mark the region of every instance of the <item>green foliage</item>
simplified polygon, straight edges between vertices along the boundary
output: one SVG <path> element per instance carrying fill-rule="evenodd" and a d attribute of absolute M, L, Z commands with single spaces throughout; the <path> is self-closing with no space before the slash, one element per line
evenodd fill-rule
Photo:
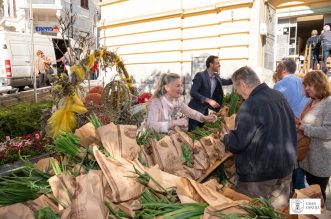
<path fill-rule="evenodd" d="M 136 137 L 136 141 L 138 145 L 143 145 L 147 146 L 148 145 L 150 140 L 153 139 L 157 140 L 158 141 L 160 140 L 165 136 L 155 131 L 150 129 L 146 129 L 146 130 L 138 132 L 137 136 Z"/>
<path fill-rule="evenodd" d="M 193 153 L 190 147 L 186 144 L 185 143 L 182 147 L 182 156 L 180 158 L 181 162 L 189 167 L 192 167 L 193 163 Z"/>
<path fill-rule="evenodd" d="M 37 130 L 40 130 L 41 124 L 41 117 L 43 109 L 47 109 L 52 107 L 52 101 L 46 101 L 48 102 L 43 102 L 35 104 L 29 103 L 24 103 L 20 104 L 10 107 L 0 108 L 0 142 L 6 137 L 4 136 L 9 136 L 14 137 L 26 134 L 31 133 Z"/>
<path fill-rule="evenodd" d="M 0 165 L 3 165 L 8 163 L 12 163 L 19 160 L 20 159 L 20 155 L 25 157 L 31 157 L 38 156 L 42 154 L 47 153 L 52 151 L 52 147 L 49 145 L 45 145 L 42 147 L 37 147 L 33 145 L 25 147 L 24 146 L 21 150 L 20 148 L 20 154 L 16 148 L 9 148 L 9 149 L 5 151 L 5 153 L 0 155 Z"/>
<path fill-rule="evenodd" d="M 238 111 L 239 107 L 239 102 L 238 104 L 239 96 L 234 88 L 232 88 L 232 91 L 230 96 L 230 100 L 229 107 L 228 116 L 230 116 Z"/>
<path fill-rule="evenodd" d="M 100 120 L 94 112 L 89 116 L 91 117 L 88 117 L 88 120 L 93 124 L 96 129 L 104 125 L 102 123 Z"/>
<path fill-rule="evenodd" d="M 40 209 L 35 212 L 35 218 L 38 219 L 60 219 L 60 216 L 56 214 L 48 207 L 43 207 L 45 208 Z"/>
<path fill-rule="evenodd" d="M 0 177 L 0 205 L 9 205 L 30 200 L 33 200 L 39 197 L 40 195 L 50 193 L 51 191 L 50 184 L 49 186 L 48 180 L 51 176 L 35 168 L 29 161 L 25 160 L 21 157 L 25 164 L 21 172 L 22 176 L 13 175 L 6 177 Z"/>

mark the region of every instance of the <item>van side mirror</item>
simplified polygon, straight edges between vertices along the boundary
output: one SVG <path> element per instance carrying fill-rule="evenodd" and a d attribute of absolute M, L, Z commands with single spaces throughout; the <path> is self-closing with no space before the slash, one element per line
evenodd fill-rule
<path fill-rule="evenodd" d="M 5 44 L 3 44 L 2 48 L 5 49 L 7 49 L 7 45 Z"/>

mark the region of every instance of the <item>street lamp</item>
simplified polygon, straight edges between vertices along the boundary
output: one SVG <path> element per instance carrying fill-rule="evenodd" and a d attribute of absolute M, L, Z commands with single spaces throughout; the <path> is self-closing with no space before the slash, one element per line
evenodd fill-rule
<path fill-rule="evenodd" d="M 34 66 L 34 41 L 33 26 L 33 22 L 34 24 L 33 17 L 32 0 L 30 0 L 30 22 L 31 40 L 31 73 L 33 74 L 33 78 L 34 94 L 35 103 L 37 103 L 37 89 L 36 76 Z"/>

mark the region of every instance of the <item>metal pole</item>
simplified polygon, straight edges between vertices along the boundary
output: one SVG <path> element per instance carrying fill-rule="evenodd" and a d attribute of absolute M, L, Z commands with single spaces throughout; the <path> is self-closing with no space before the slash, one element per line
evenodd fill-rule
<path fill-rule="evenodd" d="M 32 73 L 34 76 L 34 95 L 35 103 L 37 103 L 37 90 L 36 75 L 34 71 L 34 43 L 33 26 L 33 13 L 32 4 L 32 0 L 30 0 L 30 23 L 31 39 L 31 69 Z"/>
<path fill-rule="evenodd" d="M 73 9 L 72 0 L 70 2 L 70 21 L 71 35 L 72 40 L 73 38 L 73 22 L 72 18 L 73 14 Z"/>

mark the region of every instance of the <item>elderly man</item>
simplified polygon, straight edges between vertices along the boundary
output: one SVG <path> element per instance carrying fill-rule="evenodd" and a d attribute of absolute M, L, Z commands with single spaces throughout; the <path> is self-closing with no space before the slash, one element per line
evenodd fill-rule
<path fill-rule="evenodd" d="M 243 67 L 235 71 L 232 77 L 233 85 L 237 91 L 245 100 L 238 112 L 235 124 L 235 129 L 228 132 L 224 129 L 219 136 L 224 142 L 226 149 L 236 155 L 236 172 L 238 176 L 237 191 L 252 197 L 263 197 L 270 200 L 275 208 L 282 207 L 288 204 L 288 200 L 290 193 L 290 185 L 292 172 L 297 158 L 296 145 L 296 129 L 293 112 L 283 95 L 278 91 L 269 88 L 265 83 L 261 83 L 255 72 L 250 67 Z"/>
<path fill-rule="evenodd" d="M 297 66 L 293 58 L 283 58 L 278 64 L 276 69 L 276 73 L 280 81 L 275 84 L 274 88 L 282 93 L 288 102 L 291 108 L 294 113 L 295 117 L 299 119 L 302 112 L 307 104 L 309 99 L 305 96 L 302 85 L 302 79 L 294 75 Z M 299 167 L 294 170 L 292 177 L 293 189 L 301 189 L 305 187 L 304 176 L 304 171 Z"/>
<path fill-rule="evenodd" d="M 299 118 L 302 112 L 307 104 L 309 99 L 304 95 L 302 84 L 302 79 L 298 77 L 294 74 L 296 71 L 296 64 L 293 58 L 283 58 L 278 64 L 276 70 L 277 77 L 281 80 L 274 85 L 274 88 L 282 93 L 285 97 L 294 113 L 296 118 Z"/>
<path fill-rule="evenodd" d="M 329 25 L 325 25 L 323 28 L 323 33 L 319 36 L 319 40 L 317 41 L 321 42 L 323 50 L 323 59 L 325 63 L 327 58 L 328 57 L 330 53 L 331 55 L 330 49 L 331 51 L 331 34 L 330 27 Z"/>

